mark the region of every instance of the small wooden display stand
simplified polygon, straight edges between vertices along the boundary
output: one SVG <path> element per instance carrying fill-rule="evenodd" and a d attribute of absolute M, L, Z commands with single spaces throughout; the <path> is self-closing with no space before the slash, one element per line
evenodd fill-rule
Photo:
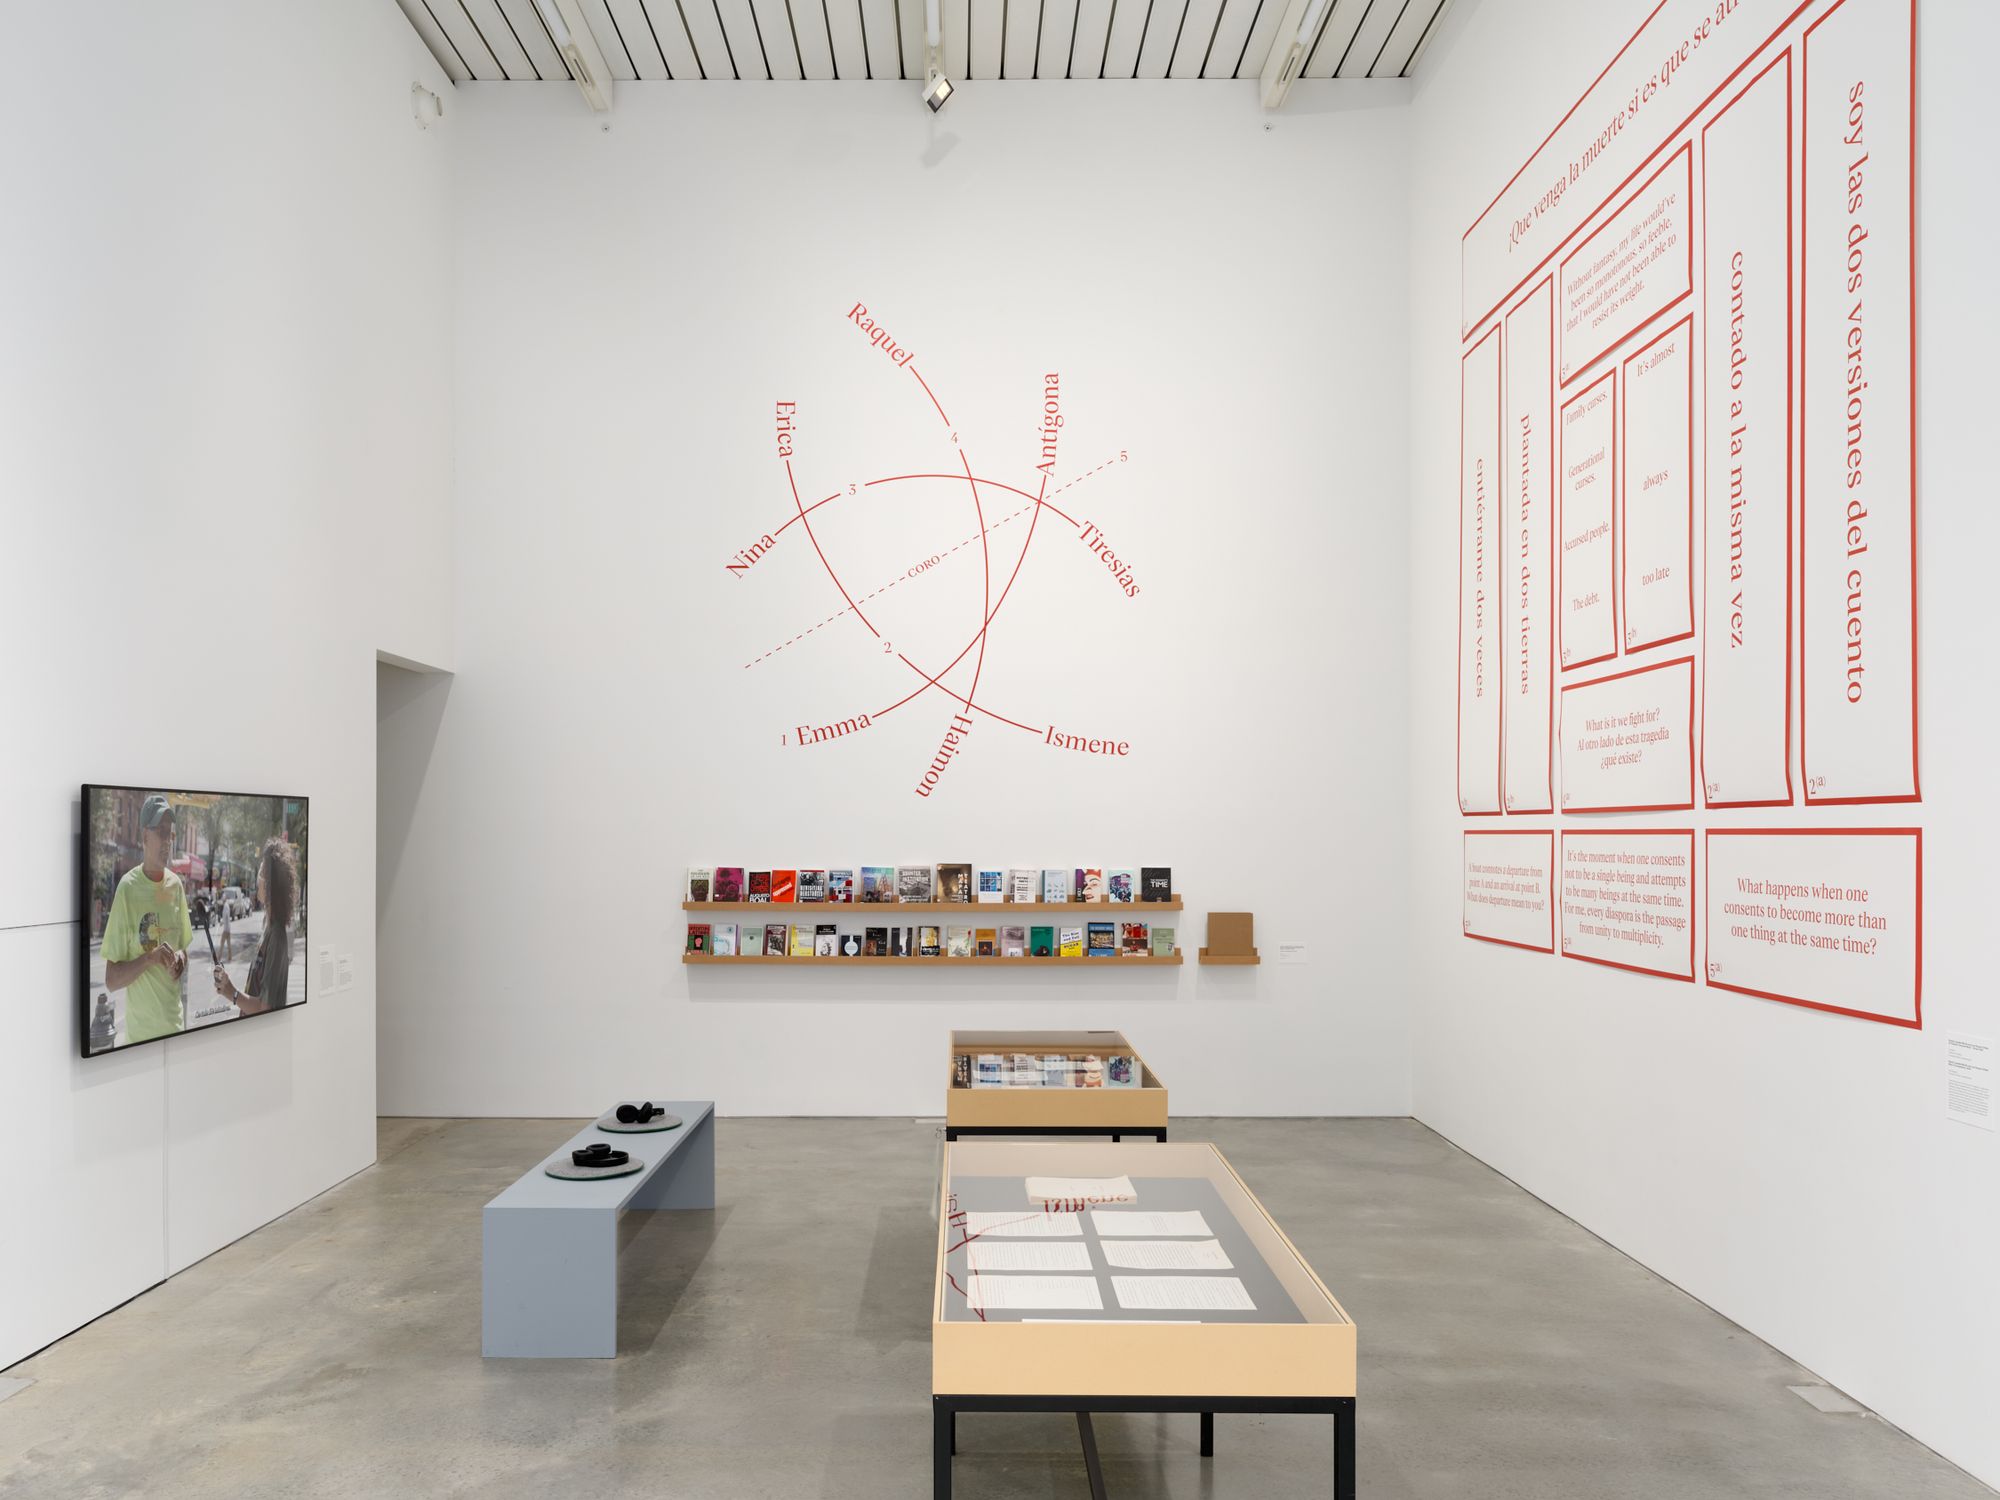
<path fill-rule="evenodd" d="M 1115 1031 L 953 1031 L 946 1073 L 946 1137 L 1005 1135 L 1110 1135 L 1114 1141 L 1129 1133 L 1167 1141 L 1168 1096 L 1166 1087 L 1120 1033 Z M 1092 1053 L 1132 1055 L 1138 1072 L 1138 1086 L 1083 1088 L 1039 1087 L 960 1087 L 954 1082 L 956 1057 L 992 1054 Z"/>
<path fill-rule="evenodd" d="M 1261 962 L 1253 941 L 1253 913 L 1211 912 L 1208 919 L 1209 945 L 1198 949 L 1198 961 L 1205 965 L 1255 965 Z"/>

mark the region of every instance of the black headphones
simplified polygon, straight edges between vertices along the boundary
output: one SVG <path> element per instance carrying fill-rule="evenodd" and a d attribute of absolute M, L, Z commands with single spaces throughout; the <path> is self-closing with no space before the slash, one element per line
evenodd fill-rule
<path fill-rule="evenodd" d="M 615 1111 L 615 1118 L 622 1124 L 643 1124 L 666 1113 L 665 1109 L 648 1101 L 636 1106 L 629 1104 L 620 1104 Z"/>
<path fill-rule="evenodd" d="M 583 1168 L 592 1168 L 624 1165 L 630 1161 L 629 1153 L 612 1147 L 608 1143 L 598 1142 L 587 1147 L 576 1149 L 571 1154 L 573 1165 Z"/>

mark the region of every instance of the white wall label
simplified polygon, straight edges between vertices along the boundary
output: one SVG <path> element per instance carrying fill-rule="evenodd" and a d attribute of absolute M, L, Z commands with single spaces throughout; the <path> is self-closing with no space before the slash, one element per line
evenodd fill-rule
<path fill-rule="evenodd" d="M 1692 658 L 1684 657 L 1652 666 L 1630 669 L 1586 682 L 1564 685 L 1561 710 L 1562 800 L 1565 812 L 1647 811 L 1691 808 L 1693 796 L 1693 757 L 1691 735 L 1693 708 Z"/>
<path fill-rule="evenodd" d="M 1493 830 L 1466 830 L 1463 834 L 1463 932 L 1467 937 L 1549 953 L 1554 951 L 1553 872 L 1554 835 L 1549 831 L 1521 832 Z"/>
<path fill-rule="evenodd" d="M 1801 605 L 1802 755 L 1807 803 L 1917 799 L 1911 244 L 1913 117 L 1911 85 L 1912 0 L 1840 0 L 1806 30 L 1803 69 Z"/>
<path fill-rule="evenodd" d="M 1567 957 L 1692 982 L 1695 977 L 1694 936 L 1694 834 L 1692 830 L 1565 830 L 1562 834 L 1562 953 Z"/>
<path fill-rule="evenodd" d="M 1693 322 L 1691 317 L 1674 324 L 1625 359 L 1622 458 L 1623 523 L 1620 548 L 1625 649 L 1629 652 L 1686 638 L 1693 634 L 1692 465 Z"/>
<path fill-rule="evenodd" d="M 1709 986 L 1904 1026 L 1921 1026 L 1921 832 L 1915 828 L 1814 829 L 1799 830 L 1709 830 L 1706 837 L 1705 972 Z"/>
<path fill-rule="evenodd" d="M 1704 355 L 1705 429 L 1703 476 L 1706 544 L 1703 625 L 1702 777 L 1708 806 L 1791 804 L 1792 436 L 1791 53 L 1785 52 L 1725 105 L 1702 132 L 1704 323 L 1709 332 Z"/>
<path fill-rule="evenodd" d="M 1303 964 L 1308 962 L 1307 953 L 1307 944 L 1303 942 L 1282 942 L 1276 945 L 1277 962 L 1281 964 Z"/>
<path fill-rule="evenodd" d="M 1503 777 L 1505 810 L 1509 813 L 1550 813 L 1551 799 L 1552 548 L 1555 498 L 1552 410 L 1552 284 L 1545 280 L 1508 315 L 1504 343 L 1506 364 L 1504 441 L 1507 494 L 1503 581 L 1507 610 Z"/>
<path fill-rule="evenodd" d="M 1615 582 L 1616 371 L 1609 371 L 1566 401 L 1561 411 L 1560 622 L 1560 661 L 1565 671 L 1607 660 L 1616 655 Z"/>
<path fill-rule="evenodd" d="M 1504 571 L 1499 560 L 1501 388 L 1500 333 L 1497 324 L 1462 362 L 1458 707 L 1458 801 L 1462 814 L 1488 814 L 1500 812 L 1501 654 L 1499 650 L 1502 609 L 1499 581 Z"/>
<path fill-rule="evenodd" d="M 1994 1044 L 1992 1039 L 1950 1031 L 1947 1035 L 1946 1105 L 1948 1117 L 1954 1121 L 1992 1131 L 1996 1129 L 1994 1109 Z"/>

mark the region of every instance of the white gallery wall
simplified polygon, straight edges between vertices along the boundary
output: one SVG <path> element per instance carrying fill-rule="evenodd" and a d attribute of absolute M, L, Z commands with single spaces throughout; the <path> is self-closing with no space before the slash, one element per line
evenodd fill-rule
<path fill-rule="evenodd" d="M 2000 47 L 2000 12 L 1937 0 L 1920 5 L 1916 31 L 1916 456 L 1922 803 L 1725 809 L 1616 815 L 1461 817 L 1455 786 L 1461 316 L 1461 236 L 1653 10 L 1651 3 L 1542 0 L 1458 7 L 1429 50 L 1413 111 L 1411 278 L 1411 903 L 1408 920 L 1416 1114 L 1451 1139 L 1987 1481 L 2000 1483 L 2000 1430 L 1993 1422 L 2000 1302 L 1991 1268 L 2000 1226 L 2000 1136 L 1946 1119 L 1946 1033 L 2000 1036 L 2000 1008 L 1982 948 L 1996 907 L 1990 779 L 1991 665 L 1980 644 L 1987 558 L 1997 540 L 1984 447 L 1996 305 L 1987 249 L 1995 227 L 1987 147 L 1984 62 Z M 1922 1028 L 1891 1025 L 1462 937 L 1461 831 L 1472 827 L 1631 827 L 1919 827 L 1923 830 Z M 1898 160 L 1891 104 L 1870 85 L 1868 195 L 1886 192 Z M 1727 7 L 1727 47 L 1771 33 L 1794 7 L 1749 0 Z M 1701 94 L 1680 90 L 1665 113 L 1643 101 L 1640 131 L 1681 118 Z M 1696 145 L 1695 174 L 1735 172 L 1743 159 Z M 1877 209 L 1877 249 L 1894 239 L 1898 208 L 1887 198 Z M 1809 796 L 1794 740 L 1777 762 Z M 1896 391 L 1893 356 L 1873 366 L 1879 391 Z M 1855 7 L 1892 40 L 1895 16 Z M 1641 47 L 1644 74 L 1674 49 Z M 1734 81 L 1740 89 L 1776 54 L 1773 48 Z M 1891 417 L 1880 402 L 1870 412 L 1872 438 Z M 1697 467 L 1694 542 L 1699 556 L 1702 500 Z M 1876 337 L 1888 291 L 1869 307 Z M 1782 730 L 1787 702 L 1764 697 Z M 1713 935 L 1698 916 L 1695 955 Z M 1761 201 L 1782 212 L 1782 184 Z M 1790 31 L 1795 69 L 1806 50 Z"/>
<path fill-rule="evenodd" d="M 5 749 L 0 755 L 0 984 L 9 1026 L 1 1057 L 0 1365 L 8 1364 L 373 1162 L 375 1146 L 373 934 L 376 651 L 442 664 L 450 645 L 450 136 L 413 125 L 410 84 L 449 88 L 394 6 L 205 4 L 14 8 L 9 30 L 29 55 L 68 63 L 23 71 L 1 88 L 0 230 L 0 489 L 7 582 L 0 594 Z M 353 956 L 354 986 L 312 999 L 302 1010 L 82 1061 L 76 1015 L 79 784 L 86 780 L 293 793 L 312 797 L 310 940 Z"/>
<path fill-rule="evenodd" d="M 567 85 L 458 88 L 457 661 L 395 878 L 422 913 L 383 954 L 382 1108 L 391 1114 L 577 1115 L 634 1090 L 714 1098 L 723 1114 L 937 1114 L 952 1027 L 1128 1028 L 1188 1114 L 1395 1114 L 1408 1110 L 1402 950 L 1405 676 L 1405 88 L 1301 85 L 1285 114 L 1266 119 L 1250 89 L 1017 84 L 971 87 L 933 122 L 906 85 L 625 87 L 608 122 L 590 116 Z M 684 870 L 945 862 L 1173 867 L 1184 967 L 984 971 L 682 966 Z M 1254 911 L 1263 966 L 1197 967 L 1209 909 Z M 963 744 L 947 742 L 957 704 L 926 683 L 936 675 L 977 706 Z M 1055 748 L 1053 733 L 1123 745 L 1123 753 Z M 1045 457 L 1049 376 L 1064 425 Z M 1304 944 L 1303 963 L 1275 963 L 1278 942 Z"/>

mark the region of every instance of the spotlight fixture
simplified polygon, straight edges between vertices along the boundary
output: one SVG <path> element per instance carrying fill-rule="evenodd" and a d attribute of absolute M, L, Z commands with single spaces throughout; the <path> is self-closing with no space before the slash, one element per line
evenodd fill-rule
<path fill-rule="evenodd" d="M 955 87 L 945 75 L 942 58 L 940 0 L 925 0 L 925 18 L 926 30 L 924 102 L 934 114 L 942 110 L 955 91 Z"/>
<path fill-rule="evenodd" d="M 612 108 L 614 83 L 612 76 L 587 21 L 576 0 L 534 0 L 534 4 L 553 42 L 592 109 L 598 112 L 608 112 Z"/>
<path fill-rule="evenodd" d="M 1274 110 L 1280 107 L 1306 62 L 1326 14 L 1328 0 L 1293 0 L 1280 24 L 1279 39 L 1273 46 L 1262 71 L 1261 82 L 1262 101 L 1266 109 Z"/>

